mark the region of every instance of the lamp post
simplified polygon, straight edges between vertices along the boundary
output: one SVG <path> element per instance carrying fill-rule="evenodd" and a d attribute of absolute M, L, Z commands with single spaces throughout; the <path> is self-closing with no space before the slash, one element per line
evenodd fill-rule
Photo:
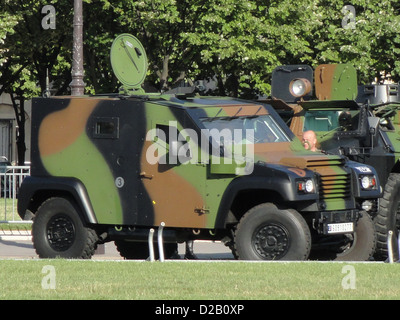
<path fill-rule="evenodd" d="M 72 80 L 70 84 L 71 90 L 71 95 L 76 96 L 84 95 L 84 90 L 85 84 L 83 81 L 84 74 L 83 63 L 83 23 L 82 4 L 82 0 L 74 0 L 74 8 L 73 31 L 73 49 L 72 68 L 71 72 Z"/>

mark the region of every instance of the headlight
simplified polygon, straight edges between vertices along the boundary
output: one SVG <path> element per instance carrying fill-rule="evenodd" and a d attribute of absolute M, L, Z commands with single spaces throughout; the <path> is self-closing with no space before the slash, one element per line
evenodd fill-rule
<path fill-rule="evenodd" d="M 290 93 L 295 97 L 302 97 L 311 92 L 312 87 L 310 81 L 304 78 L 296 78 L 298 79 L 294 79 L 290 82 L 289 87 Z"/>
<path fill-rule="evenodd" d="M 309 179 L 305 180 L 297 181 L 297 191 L 303 193 L 314 193 L 315 189 L 314 183 L 312 179 Z"/>
<path fill-rule="evenodd" d="M 376 177 L 373 175 L 362 175 L 364 176 L 360 176 L 360 181 L 362 189 L 367 190 L 376 189 Z"/>

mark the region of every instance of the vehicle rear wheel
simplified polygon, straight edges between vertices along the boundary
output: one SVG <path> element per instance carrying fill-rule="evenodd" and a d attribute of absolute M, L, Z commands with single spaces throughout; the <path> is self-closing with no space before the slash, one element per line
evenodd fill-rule
<path fill-rule="evenodd" d="M 87 259 L 91 258 L 94 253 L 97 246 L 98 237 L 94 230 L 84 226 L 75 204 L 66 198 L 55 197 L 47 200 L 43 203 L 37 211 L 33 221 L 32 230 L 32 238 L 34 247 L 40 258 L 78 258 Z"/>
<path fill-rule="evenodd" d="M 250 209 L 242 218 L 237 226 L 234 242 L 236 256 L 241 260 L 307 260 L 311 246 L 311 237 L 309 228 L 303 217 L 296 211 L 292 209 L 280 209 L 275 205 L 271 203 L 264 203 Z"/>
<path fill-rule="evenodd" d="M 385 186 L 383 196 L 380 200 L 380 204 L 378 213 L 374 220 L 377 237 L 377 245 L 375 257 L 379 260 L 385 260 L 388 256 L 388 250 L 387 243 L 389 231 L 393 231 L 394 235 L 399 236 L 400 226 L 400 174 L 396 173 L 391 173 L 389 176 Z M 399 258 L 397 252 L 399 251 L 395 249 L 396 260 Z M 397 248 L 397 244 L 395 242 L 393 246 Z"/>

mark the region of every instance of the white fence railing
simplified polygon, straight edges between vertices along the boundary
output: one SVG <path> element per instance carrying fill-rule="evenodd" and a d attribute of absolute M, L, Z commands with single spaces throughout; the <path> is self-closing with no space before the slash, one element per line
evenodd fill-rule
<path fill-rule="evenodd" d="M 30 175 L 30 166 L 11 166 L 1 165 L 0 168 L 0 223 L 29 223 L 29 222 L 21 220 L 17 212 L 17 197 L 19 188 L 22 182 L 25 177 Z"/>

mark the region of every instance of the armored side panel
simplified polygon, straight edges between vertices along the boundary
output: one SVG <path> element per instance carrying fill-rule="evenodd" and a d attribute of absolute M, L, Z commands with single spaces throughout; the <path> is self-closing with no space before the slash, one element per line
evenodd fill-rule
<path fill-rule="evenodd" d="M 143 186 L 139 178 L 140 162 L 140 156 L 146 132 L 145 122 L 144 102 L 138 101 L 88 98 L 56 99 L 35 99 L 33 103 L 32 150 L 32 176 L 39 177 L 68 177 L 77 179 L 85 186 L 99 224 L 147 223 L 153 219 L 151 210 L 138 217 L 138 194 L 144 199 Z"/>
<path fill-rule="evenodd" d="M 66 98 L 35 99 L 33 109 L 32 148 L 32 176 L 44 178 L 45 183 L 53 185 L 63 177 L 67 177 L 85 188 L 87 196 L 86 203 L 88 208 L 92 207 L 89 221 L 101 224 L 139 226 L 158 226 L 162 221 L 169 227 L 202 228 L 214 228 L 221 195 L 217 188 L 225 189 L 234 176 L 231 172 L 219 178 L 217 186 L 206 181 L 210 170 L 207 166 L 210 158 L 198 156 L 205 162 L 197 161 L 184 164 L 170 153 L 171 141 L 182 139 L 180 134 L 184 132 L 194 132 L 196 136 L 201 136 L 201 132 L 183 106 L 185 101 L 162 99 L 151 100 L 138 98 L 118 99 L 99 97 L 67 99 Z M 189 142 L 191 152 L 201 154 L 200 141 L 192 138 Z M 258 110 L 253 105 L 252 114 Z M 220 110 L 215 108 L 212 113 Z M 234 112 L 241 108 L 237 107 Z"/>
<path fill-rule="evenodd" d="M 324 64 L 318 66 L 315 70 L 314 78 L 315 80 L 315 89 L 317 100 L 354 100 L 357 95 L 357 76 L 355 68 L 353 66 L 346 64 Z"/>
<path fill-rule="evenodd" d="M 180 149 L 197 153 L 202 152 L 199 148 L 199 141 L 184 134 L 184 128 L 190 128 L 195 135 L 199 134 L 185 110 L 179 103 L 172 104 L 169 100 L 160 100 L 146 104 L 146 124 L 148 131 L 143 149 L 141 153 L 141 180 L 151 203 L 142 202 L 144 211 L 146 206 L 151 206 L 154 214 L 154 226 L 164 222 L 166 226 L 199 228 L 212 227 L 216 216 L 207 214 L 209 209 L 205 195 L 207 170 L 206 166 L 194 160 L 189 163 L 190 157 L 186 158 L 186 153 L 179 156 L 172 152 L 172 145 L 176 142 L 187 142 L 187 150 L 183 147 Z M 189 160 L 184 164 L 180 163 L 184 160 Z"/>

